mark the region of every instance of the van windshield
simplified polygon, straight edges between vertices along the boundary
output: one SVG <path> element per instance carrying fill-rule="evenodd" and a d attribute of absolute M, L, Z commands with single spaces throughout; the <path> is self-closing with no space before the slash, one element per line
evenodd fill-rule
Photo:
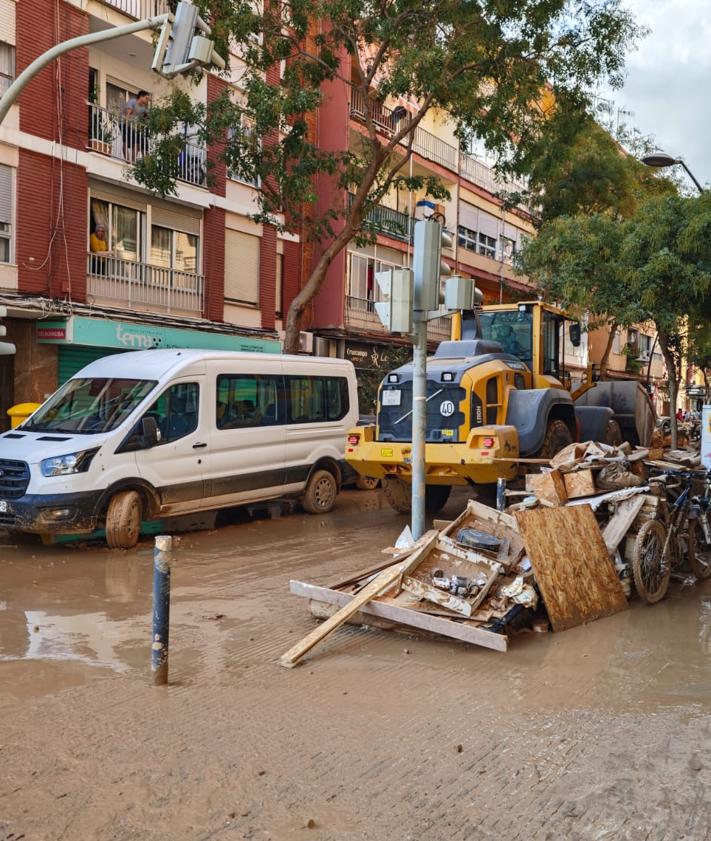
<path fill-rule="evenodd" d="M 21 428 L 28 431 L 86 434 L 96 434 L 111 431 L 120 425 L 156 386 L 156 381 L 129 379 L 91 378 L 78 378 L 67 381 Z"/>

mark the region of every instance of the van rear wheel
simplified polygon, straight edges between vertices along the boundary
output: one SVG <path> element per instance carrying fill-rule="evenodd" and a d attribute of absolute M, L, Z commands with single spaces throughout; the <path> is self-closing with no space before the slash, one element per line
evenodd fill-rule
<path fill-rule="evenodd" d="M 106 540 L 109 548 L 126 549 L 132 548 L 137 544 L 140 534 L 140 528 L 142 516 L 142 507 L 140 495 L 136 491 L 126 490 L 115 494 L 111 499 L 108 506 L 106 517 Z"/>
<path fill-rule="evenodd" d="M 333 475 L 328 470 L 318 470 L 313 473 L 308 482 L 302 501 L 304 509 L 311 514 L 322 514 L 330 512 L 334 507 L 338 491 L 338 485 Z"/>

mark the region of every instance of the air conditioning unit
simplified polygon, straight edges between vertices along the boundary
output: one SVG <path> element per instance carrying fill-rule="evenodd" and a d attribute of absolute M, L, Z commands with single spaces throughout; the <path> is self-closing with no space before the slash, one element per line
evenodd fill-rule
<path fill-rule="evenodd" d="M 314 333 L 302 331 L 299 334 L 299 351 L 302 353 L 312 353 L 314 345 Z"/>
<path fill-rule="evenodd" d="M 641 351 L 637 357 L 638 361 L 643 362 L 649 362 L 650 358 L 650 353 L 647 351 Z"/>

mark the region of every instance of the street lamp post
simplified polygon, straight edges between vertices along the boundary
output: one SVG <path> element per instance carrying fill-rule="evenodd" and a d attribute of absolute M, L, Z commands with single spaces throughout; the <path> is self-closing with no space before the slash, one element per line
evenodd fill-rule
<path fill-rule="evenodd" d="M 645 156 L 641 158 L 642 163 L 653 168 L 665 168 L 676 165 L 681 165 L 693 182 L 701 195 L 705 192 L 704 188 L 693 174 L 685 162 L 682 157 L 674 157 L 660 150 L 658 150 L 653 153 Z"/>

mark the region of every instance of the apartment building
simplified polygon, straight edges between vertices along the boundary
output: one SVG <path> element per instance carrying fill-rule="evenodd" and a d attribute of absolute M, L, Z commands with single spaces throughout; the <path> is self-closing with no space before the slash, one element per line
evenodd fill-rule
<path fill-rule="evenodd" d="M 415 131 L 412 158 L 408 165 L 410 174 L 436 177 L 447 189 L 450 199 L 436 208 L 444 216 L 446 228 L 454 234 L 453 248 L 443 250 L 443 258 L 455 273 L 474 279 L 487 304 L 532 296 L 530 285 L 513 271 L 512 262 L 525 237 L 535 234 L 529 213 L 522 207 L 506 209 L 501 194 L 519 189 L 521 184 L 498 182 L 483 149 L 460 149 L 451 120 L 445 114 L 430 112 Z M 394 340 L 381 325 L 375 313 L 375 303 L 382 299 L 374 275 L 385 268 L 409 266 L 412 258 L 412 227 L 416 219 L 435 208 L 425 195 L 393 190 L 369 218 L 378 235 L 375 242 L 362 248 L 352 244 L 333 261 L 321 293 L 314 303 L 307 329 L 315 334 L 318 353 L 349 357 L 357 367 L 378 367 L 384 351 Z M 398 123 L 392 112 L 399 107 L 412 108 L 407 101 L 388 103 L 387 107 L 372 100 L 365 101 L 359 92 L 343 83 L 333 83 L 318 115 L 319 138 L 327 148 L 345 148 L 358 142 L 367 110 L 384 139 L 394 132 Z M 451 335 L 448 317 L 430 322 L 428 335 L 433 344 Z M 324 206 L 343 206 L 351 199 L 347 192 L 336 191 L 319 197 Z"/>
<path fill-rule="evenodd" d="M 7 309 L 7 341 L 15 344 L 16 354 L 0 356 L 0 423 L 7 426 L 6 409 L 17 402 L 40 401 L 87 362 L 105 354 L 155 347 L 197 347 L 278 352 L 283 295 L 296 293 L 282 277 L 298 278 L 300 251 L 298 240 L 252 222 L 257 186 L 232 179 L 213 151 L 200 145 L 191 126 L 184 127 L 184 141 L 176 164 L 177 194 L 163 200 L 136 185 L 127 169 L 137 157 L 150 151 L 150 141 L 143 130 L 125 119 L 126 102 L 142 89 L 159 99 L 171 85 L 150 71 L 153 50 L 150 31 L 127 36 L 69 53 L 42 72 L 26 89 L 0 129 L 0 301 Z M 37 56 L 62 40 L 168 11 L 165 0 L 0 0 L 0 92 Z M 204 103 L 217 96 L 229 82 L 206 74 L 191 94 Z M 92 250 L 97 232 L 104 238 L 106 250 Z"/>

